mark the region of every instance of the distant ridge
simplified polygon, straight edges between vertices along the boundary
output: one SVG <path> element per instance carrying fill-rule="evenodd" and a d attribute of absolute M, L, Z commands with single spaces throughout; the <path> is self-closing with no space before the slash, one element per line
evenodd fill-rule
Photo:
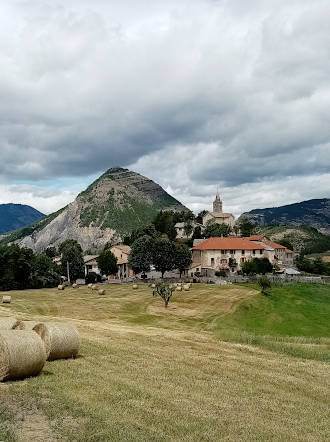
<path fill-rule="evenodd" d="M 239 219 L 247 218 L 257 226 L 282 225 L 293 226 L 304 225 L 315 228 L 324 233 L 330 234 L 330 199 L 325 198 L 323 199 L 314 199 L 292 204 L 277 207 L 261 209 L 255 209 L 242 214 Z"/>
<path fill-rule="evenodd" d="M 27 205 L 19 204 L 7 203 L 9 204 L 0 204 L 0 234 L 15 230 L 28 225 L 44 217 L 45 215 L 32 207 Z"/>
<path fill-rule="evenodd" d="M 170 195 L 159 185 L 153 181 L 135 172 L 123 168 L 115 167 L 107 171 L 95 181 L 84 191 L 79 194 L 75 201 L 62 209 L 25 228 L 14 232 L 2 239 L 2 243 L 16 242 L 22 246 L 31 248 L 36 251 L 40 251 L 52 245 L 56 246 L 67 239 L 74 239 L 78 241 L 84 250 L 99 249 L 109 242 L 117 242 L 124 236 L 136 229 L 149 223 L 153 220 L 158 211 L 163 210 L 185 211 L 189 210 Z"/>

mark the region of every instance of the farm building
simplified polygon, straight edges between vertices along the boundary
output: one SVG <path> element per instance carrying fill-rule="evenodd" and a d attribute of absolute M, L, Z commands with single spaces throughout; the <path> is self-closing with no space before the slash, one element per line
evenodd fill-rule
<path fill-rule="evenodd" d="M 249 240 L 245 238 L 229 238 L 227 237 L 223 238 L 218 237 L 214 238 L 209 238 L 192 248 L 193 256 L 193 261 L 191 269 L 200 269 L 199 271 L 203 274 L 210 275 L 210 271 L 224 270 L 232 272 L 235 272 L 241 269 L 241 264 L 254 258 L 268 258 L 270 262 L 274 262 L 274 249 L 266 245 L 263 245 Z"/>

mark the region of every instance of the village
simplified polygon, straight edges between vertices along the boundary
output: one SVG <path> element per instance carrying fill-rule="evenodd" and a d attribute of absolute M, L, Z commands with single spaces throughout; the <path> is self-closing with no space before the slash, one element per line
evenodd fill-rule
<path fill-rule="evenodd" d="M 228 227 L 232 236 L 213 237 L 208 239 L 198 238 L 193 240 L 191 265 L 184 269 L 183 277 L 198 278 L 202 277 L 212 279 L 220 272 L 222 276 L 231 276 L 241 273 L 243 264 L 256 258 L 260 259 L 265 258 L 269 260 L 276 274 L 299 275 L 300 272 L 293 268 L 294 264 L 294 252 L 284 246 L 276 243 L 261 235 L 254 235 L 243 238 L 232 214 L 223 212 L 222 202 L 218 191 L 213 204 L 213 210 L 209 212 L 205 211 L 201 224 L 193 222 L 189 231 L 186 227 L 184 222 L 175 223 L 176 239 L 183 240 L 191 238 L 193 229 L 199 227 L 202 234 L 206 227 L 215 224 Z M 118 244 L 109 248 L 110 252 L 116 257 L 118 269 L 117 274 L 106 275 L 110 281 L 129 281 L 135 278 L 141 279 L 142 274 L 135 274 L 129 263 L 129 258 L 131 251 L 131 247 L 124 244 Z M 101 271 L 98 265 L 98 255 L 84 255 L 84 266 L 85 276 L 91 273 L 101 275 Z M 153 268 L 143 274 L 143 279 L 157 279 L 162 275 Z M 166 274 L 171 278 L 179 277 L 179 272 L 176 268 Z M 61 256 L 55 258 L 56 262 L 61 263 Z"/>

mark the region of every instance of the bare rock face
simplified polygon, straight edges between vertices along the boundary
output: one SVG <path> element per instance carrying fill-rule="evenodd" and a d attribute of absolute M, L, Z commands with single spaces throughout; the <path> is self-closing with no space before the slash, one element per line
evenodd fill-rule
<path fill-rule="evenodd" d="M 315 199 L 279 207 L 260 209 L 256 209 L 242 214 L 239 219 L 246 218 L 258 226 L 280 225 L 295 226 L 299 226 L 303 225 L 315 228 L 323 233 L 330 234 L 330 199 Z"/>
<path fill-rule="evenodd" d="M 99 249 L 107 243 L 116 242 L 122 237 L 132 231 L 151 222 L 159 210 L 169 210 L 184 211 L 189 210 L 170 195 L 160 186 L 151 180 L 141 175 L 123 168 L 114 168 L 109 170 L 93 183 L 77 197 L 75 201 L 63 209 L 20 231 L 16 231 L 4 238 L 6 242 L 16 242 L 23 247 L 28 247 L 36 251 L 41 251 L 50 246 L 57 246 L 67 239 L 76 239 L 81 245 L 83 250 L 92 249 Z"/>

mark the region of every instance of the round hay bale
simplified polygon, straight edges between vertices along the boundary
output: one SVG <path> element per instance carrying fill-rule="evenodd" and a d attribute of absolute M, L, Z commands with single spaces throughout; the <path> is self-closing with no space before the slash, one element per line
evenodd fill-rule
<path fill-rule="evenodd" d="M 176 291 L 182 291 L 182 287 L 181 286 L 177 286 L 176 289 Z"/>
<path fill-rule="evenodd" d="M 99 295 L 105 295 L 105 289 L 99 289 L 98 292 Z"/>
<path fill-rule="evenodd" d="M 72 288 L 77 288 L 78 286 L 78 284 L 74 283 L 73 285 L 72 283 Z"/>
<path fill-rule="evenodd" d="M 151 286 L 151 288 L 156 288 L 156 284 L 153 283 Z"/>
<path fill-rule="evenodd" d="M 92 288 L 93 286 L 92 282 L 91 284 L 90 282 L 88 285 L 88 288 Z"/>
<path fill-rule="evenodd" d="M 98 289 L 96 285 L 92 285 L 91 289 L 92 287 L 92 290 L 97 290 Z"/>
<path fill-rule="evenodd" d="M 58 290 L 64 290 L 64 285 L 58 285 Z"/>
<path fill-rule="evenodd" d="M 5 318 L 0 318 L 0 330 L 8 330 L 15 329 L 20 321 L 17 320 L 17 319 L 9 317 L 3 317 Z"/>
<path fill-rule="evenodd" d="M 2 303 L 9 303 L 10 305 L 11 301 L 11 296 L 5 295 L 2 297 Z"/>
<path fill-rule="evenodd" d="M 46 361 L 46 354 L 44 345 L 38 334 L 32 331 L 14 330 L 0 330 L 0 381 L 19 379 L 36 375 L 40 373 Z"/>
<path fill-rule="evenodd" d="M 37 324 L 32 330 L 38 334 L 39 334 L 44 343 L 46 351 L 47 359 L 50 361 L 58 359 L 64 359 L 76 357 L 78 353 L 80 344 L 80 340 L 78 332 L 74 327 L 68 324 L 56 323 L 49 322 L 44 324 Z"/>
<path fill-rule="evenodd" d="M 183 287 L 184 292 L 185 291 L 189 291 L 190 290 L 190 286 L 187 284 L 186 283 Z"/>
<path fill-rule="evenodd" d="M 133 284 L 132 288 L 134 289 L 138 289 L 138 285 L 137 284 Z"/>

